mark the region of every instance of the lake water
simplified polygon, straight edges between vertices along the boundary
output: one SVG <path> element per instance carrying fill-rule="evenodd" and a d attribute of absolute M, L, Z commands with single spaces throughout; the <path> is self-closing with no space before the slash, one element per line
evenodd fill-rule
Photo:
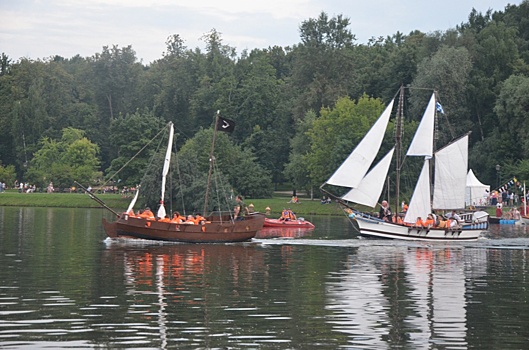
<path fill-rule="evenodd" d="M 312 231 L 265 230 L 251 243 L 219 245 L 159 244 L 107 240 L 101 225 L 102 217 L 112 218 L 106 211 L 97 210 L 0 207 L 0 348 L 11 349 L 103 348 L 184 349 L 529 349 L 529 234 L 525 226 L 495 225 L 480 241 L 469 243 L 426 243 L 360 239 L 345 218 L 308 217 L 317 227 Z"/>

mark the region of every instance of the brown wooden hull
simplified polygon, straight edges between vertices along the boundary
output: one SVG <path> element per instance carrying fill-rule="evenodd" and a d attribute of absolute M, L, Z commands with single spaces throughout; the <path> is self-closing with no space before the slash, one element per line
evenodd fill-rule
<path fill-rule="evenodd" d="M 115 222 L 109 222 L 103 218 L 103 226 L 109 238 L 134 238 L 150 240 L 195 243 L 218 243 L 241 242 L 251 240 L 263 226 L 265 218 L 263 214 L 256 213 L 251 215 L 240 221 L 233 221 L 228 218 L 214 217 L 206 223 L 202 225 L 194 225 L 167 223 L 122 215 Z"/>

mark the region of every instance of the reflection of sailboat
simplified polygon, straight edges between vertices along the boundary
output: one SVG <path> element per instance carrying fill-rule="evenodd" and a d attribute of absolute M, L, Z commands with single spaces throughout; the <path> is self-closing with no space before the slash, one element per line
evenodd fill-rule
<path fill-rule="evenodd" d="M 463 258 L 464 250 L 448 248 L 434 250 L 419 247 L 409 250 L 405 257 L 405 264 L 410 286 L 415 286 L 410 292 L 412 300 L 416 306 L 417 314 L 410 316 L 410 321 L 421 330 L 421 334 L 416 336 L 417 344 L 424 344 L 426 339 L 435 338 L 437 344 L 450 344 L 465 348 L 467 328 L 466 323 L 465 274 Z"/>
<path fill-rule="evenodd" d="M 208 323 L 208 295 L 215 295 L 226 281 L 247 286 L 255 283 L 253 271 L 265 271 L 264 251 L 257 246 L 250 244 L 224 245 L 173 244 L 169 245 L 132 245 L 128 241 L 109 241 L 103 257 L 109 261 L 104 262 L 104 266 L 123 266 L 123 275 L 125 283 L 129 314 L 136 314 L 137 326 L 145 333 L 145 324 L 149 324 L 149 328 L 158 332 L 156 335 L 152 334 L 153 342 L 160 342 L 157 348 L 163 349 L 174 347 L 175 337 L 175 314 L 181 315 L 190 310 L 184 308 L 191 305 L 190 309 L 203 308 L 197 323 Z M 193 323 L 193 319 L 185 318 L 185 323 Z M 211 284 L 216 287 L 208 288 Z M 217 296 L 222 300 L 222 295 Z"/>
<path fill-rule="evenodd" d="M 384 253 L 374 251 L 372 246 L 359 247 L 356 253 L 350 256 L 350 260 L 345 269 L 333 276 L 327 287 L 329 299 L 328 308 L 333 311 L 333 323 L 335 330 L 345 333 L 350 337 L 349 344 L 354 347 L 366 349 L 388 348 L 389 340 L 403 348 L 422 348 L 426 344 L 444 345 L 465 348 L 467 333 L 465 270 L 466 261 L 464 249 L 445 248 L 441 249 L 395 247 L 383 246 Z"/>
<path fill-rule="evenodd" d="M 352 340 L 348 343 L 359 348 L 383 349 L 387 347 L 385 338 L 390 331 L 391 326 L 387 311 L 390 305 L 384 296 L 383 286 L 380 281 L 380 271 L 375 264 L 375 255 L 372 250 L 368 251 L 360 247 L 356 255 L 351 255 L 345 270 L 338 274 L 333 276 L 327 287 L 328 294 L 327 308 L 333 312 L 332 322 L 336 331 L 347 334 Z"/>
<path fill-rule="evenodd" d="M 424 220 L 432 210 L 461 209 L 465 207 L 465 188 L 467 172 L 468 148 L 468 134 L 456 140 L 434 153 L 434 131 L 436 108 L 435 92 L 431 97 L 425 112 L 406 155 L 424 157 L 424 163 L 407 211 L 402 224 L 384 221 L 370 215 L 357 212 L 355 219 L 361 235 L 411 240 L 476 240 L 482 231 L 488 229 L 488 222 L 476 219 L 455 228 L 413 228 L 418 216 Z M 321 187 L 324 192 L 338 199 L 343 206 L 348 207 L 350 202 L 374 208 L 382 192 L 394 151 L 396 155 L 397 171 L 397 197 L 399 192 L 400 153 L 401 143 L 400 132 L 396 131 L 396 145 L 383 157 L 381 161 L 368 172 L 371 165 L 378 153 L 387 127 L 394 102 L 394 98 L 370 130 L 349 156 L 326 182 Z M 324 185 L 332 185 L 351 189 L 344 195 L 333 195 L 327 190 L 323 189 Z M 400 114 L 397 118 L 397 130 L 401 128 L 402 114 L 403 89 L 401 88 L 399 108 Z M 430 168 L 435 156 L 435 175 L 432 201 L 431 190 Z"/>
<path fill-rule="evenodd" d="M 208 201 L 209 183 L 213 167 L 214 157 L 213 153 L 217 131 L 224 120 L 217 114 L 210 158 L 210 172 L 206 191 L 204 211 L 207 221 L 198 225 L 192 225 L 176 223 L 160 220 L 166 218 L 166 212 L 164 204 L 165 185 L 170 163 L 174 130 L 172 122 L 168 124 L 169 134 L 169 140 L 165 156 L 161 180 L 161 202 L 156 218 L 149 219 L 144 217 L 129 215 L 138 197 L 139 189 L 129 206 L 127 212 L 120 214 L 114 212 L 118 218 L 112 223 L 103 218 L 103 225 L 107 234 L 111 238 L 125 237 L 155 240 L 200 243 L 231 242 L 247 241 L 254 237 L 258 230 L 263 227 L 265 218 L 264 214 L 256 213 L 249 214 L 236 220 L 231 213 L 216 213 L 206 216 L 206 212 Z M 95 195 L 86 191 L 95 200 L 103 204 Z"/>

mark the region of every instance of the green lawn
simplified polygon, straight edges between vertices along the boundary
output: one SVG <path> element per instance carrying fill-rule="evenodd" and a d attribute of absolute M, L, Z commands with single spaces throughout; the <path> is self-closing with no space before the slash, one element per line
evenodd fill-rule
<path fill-rule="evenodd" d="M 19 193 L 16 191 L 12 190 L 0 194 L 0 206 L 52 207 L 93 208 L 97 208 L 101 206 L 86 194 L 78 193 Z M 311 215 L 315 214 L 320 215 L 342 215 L 341 209 L 335 204 L 329 204 L 321 205 L 319 199 L 312 200 L 300 197 L 300 204 L 287 203 L 290 201 L 290 196 L 283 196 L 279 195 L 269 199 L 254 199 L 248 198 L 244 200 L 247 205 L 254 204 L 254 210 L 260 212 L 265 212 L 266 207 L 270 207 L 272 215 L 279 216 L 283 208 L 291 208 L 298 216 Z M 122 210 L 126 208 L 130 202 L 130 198 L 123 198 L 118 194 L 102 194 L 97 196 L 106 203 L 106 205 L 115 210 Z"/>
<path fill-rule="evenodd" d="M 91 208 L 97 208 L 101 206 L 86 194 L 78 193 L 19 193 L 16 191 L 8 191 L 6 192 L 0 193 L 0 206 L 53 207 Z M 99 196 L 110 208 L 127 208 L 130 199 L 123 198 L 118 194 L 104 194 Z"/>

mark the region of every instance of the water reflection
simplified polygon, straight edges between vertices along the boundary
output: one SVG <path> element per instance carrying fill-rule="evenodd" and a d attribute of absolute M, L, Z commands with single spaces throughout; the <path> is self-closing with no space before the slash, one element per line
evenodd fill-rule
<path fill-rule="evenodd" d="M 482 273 L 486 270 L 487 262 L 484 255 L 462 247 L 448 248 L 439 248 L 432 246 L 403 248 L 399 246 L 377 247 L 359 247 L 355 255 L 350 255 L 344 269 L 331 275 L 331 280 L 328 284 L 328 297 L 327 308 L 334 311 L 335 316 L 332 321 L 335 330 L 348 334 L 350 344 L 364 348 L 378 349 L 383 348 L 389 343 L 410 348 L 420 348 L 429 343 L 433 343 L 443 348 L 467 348 L 467 326 L 466 265 L 470 260 L 472 265 L 478 265 Z M 472 278 L 477 278 L 480 272 L 471 269 Z"/>
<path fill-rule="evenodd" d="M 241 291 L 254 289 L 263 282 L 252 272 L 257 271 L 266 271 L 264 252 L 251 244 L 221 245 L 174 244 L 157 246 L 149 245 L 143 246 L 129 242 L 108 244 L 103 256 L 103 266 L 122 264 L 127 302 L 126 314 L 134 315 L 136 325 L 128 325 L 129 332 L 135 333 L 138 341 L 146 325 L 153 330 L 157 330 L 161 348 L 167 348 L 169 332 L 174 343 L 175 331 L 178 335 L 177 342 L 182 344 L 206 341 L 207 334 L 219 322 L 228 324 L 228 320 L 218 320 L 218 314 L 234 305 L 226 305 L 240 297 Z M 229 326 L 224 331 L 229 333 L 233 331 Z"/>
<path fill-rule="evenodd" d="M 157 244 L 152 242 L 106 241 L 101 225 L 102 211 L 0 207 L 0 347 L 16 349 L 51 348 L 258 348 L 325 349 L 348 348 L 375 349 L 404 348 L 483 348 L 522 349 L 529 339 L 529 308 L 527 251 L 529 243 L 524 227 L 491 230 L 490 237 L 473 243 L 455 244 L 450 243 L 430 244 L 381 240 L 363 240 L 352 234 L 346 221 L 310 218 L 317 228 L 310 232 L 281 232 L 263 236 L 251 243 L 226 245 Z"/>

